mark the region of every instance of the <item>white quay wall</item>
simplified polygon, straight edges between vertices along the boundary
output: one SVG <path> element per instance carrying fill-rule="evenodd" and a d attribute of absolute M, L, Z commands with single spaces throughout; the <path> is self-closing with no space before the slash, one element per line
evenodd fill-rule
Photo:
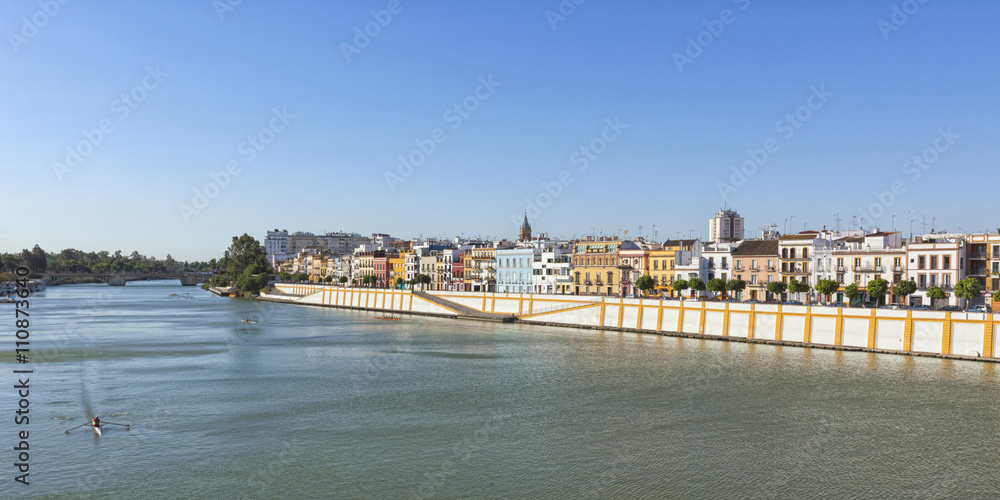
<path fill-rule="evenodd" d="M 430 294 L 482 312 L 518 315 L 520 322 L 591 328 L 634 330 L 665 334 L 679 334 L 827 346 L 837 348 L 856 348 L 891 352 L 999 358 L 995 337 L 1000 314 L 843 308 L 820 306 L 795 306 L 644 299 L 621 299 L 612 297 L 440 291 L 431 291 Z M 285 295 L 275 297 L 307 304 L 453 316 L 459 313 L 410 294 L 409 290 L 390 290 L 302 284 L 277 284 L 276 288 Z"/>

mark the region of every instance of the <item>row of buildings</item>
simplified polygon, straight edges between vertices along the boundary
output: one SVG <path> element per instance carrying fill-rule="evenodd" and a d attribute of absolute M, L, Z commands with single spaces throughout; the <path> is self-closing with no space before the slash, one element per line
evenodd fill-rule
<path fill-rule="evenodd" d="M 834 280 L 842 285 L 836 301 L 843 301 L 843 288 L 854 282 L 862 291 L 877 277 L 893 283 L 912 279 L 918 291 L 907 298 L 909 305 L 931 304 L 926 291 L 937 286 L 947 293 L 947 305 L 962 305 L 953 292 L 954 285 L 968 276 L 978 280 L 984 295 L 970 305 L 991 304 L 990 294 L 1000 288 L 1000 234 L 926 234 L 906 240 L 899 232 L 849 230 L 845 231 L 805 231 L 795 234 L 763 233 L 760 239 L 744 239 L 743 220 L 735 211 L 723 210 L 710 221 L 710 242 L 694 239 L 651 242 L 641 238 L 630 240 L 601 236 L 569 241 L 533 235 L 526 216 L 515 241 L 501 240 L 404 241 L 379 233 L 370 237 L 336 232 L 319 237 L 306 233 L 269 232 L 264 244 L 275 268 L 283 272 L 306 273 L 311 281 L 329 281 L 359 284 L 365 276 L 374 276 L 376 287 L 390 287 L 423 274 L 430 277 L 429 289 L 519 293 L 638 296 L 635 284 L 641 276 L 649 276 L 655 283 L 654 293 L 660 297 L 697 296 L 706 292 L 674 291 L 673 284 L 679 280 L 741 279 L 748 285 L 736 298 L 743 300 L 783 300 L 788 297 L 774 297 L 766 289 L 768 282 L 796 280 L 813 286 L 820 280 Z M 814 290 L 799 298 L 819 300 Z M 901 300 L 889 294 L 891 303 Z"/>

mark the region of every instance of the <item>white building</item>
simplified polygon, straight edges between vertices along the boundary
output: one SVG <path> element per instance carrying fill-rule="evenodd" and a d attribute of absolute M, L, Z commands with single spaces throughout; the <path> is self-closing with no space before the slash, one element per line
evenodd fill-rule
<path fill-rule="evenodd" d="M 698 278 L 707 283 L 708 275 L 707 261 L 702 257 L 703 245 L 701 241 L 695 240 L 690 244 L 690 250 L 675 250 L 674 266 L 675 281 L 682 280 L 688 281 L 694 278 Z M 674 245 L 674 241 L 667 241 L 663 247 L 670 247 Z M 690 296 L 691 290 L 685 290 L 682 295 Z M 705 292 L 701 292 L 697 295 L 703 295 Z"/>
<path fill-rule="evenodd" d="M 283 256 L 276 261 L 279 263 L 296 252 L 289 252 L 288 239 L 288 231 L 275 229 L 274 231 L 267 231 L 264 246 L 268 260 L 272 263 L 272 267 L 276 263 L 275 256 Z"/>
<path fill-rule="evenodd" d="M 947 295 L 946 300 L 932 305 L 936 306 L 946 303 L 955 306 L 963 306 L 954 294 L 954 285 L 966 276 L 966 241 L 964 235 L 954 234 L 931 234 L 916 237 L 914 242 L 907 245 L 905 253 L 906 277 L 916 283 L 918 291 L 909 298 L 911 305 L 931 305 L 931 300 L 926 297 L 930 287 L 940 287 Z"/>
<path fill-rule="evenodd" d="M 727 210 L 721 210 L 713 217 L 709 220 L 709 237 L 708 241 L 711 243 L 722 242 L 732 242 L 744 239 L 744 219 L 736 211 L 725 209 Z"/>
<path fill-rule="evenodd" d="M 566 245 L 554 247 L 551 251 L 543 251 L 537 260 L 533 261 L 532 289 L 534 293 L 547 294 L 568 294 L 572 292 L 573 279 L 572 266 L 572 247 Z"/>

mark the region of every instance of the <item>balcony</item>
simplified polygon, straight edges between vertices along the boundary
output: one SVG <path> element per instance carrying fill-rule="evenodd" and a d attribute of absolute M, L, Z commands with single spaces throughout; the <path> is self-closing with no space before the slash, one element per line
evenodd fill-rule
<path fill-rule="evenodd" d="M 837 272 L 846 272 L 846 270 L 844 266 L 837 266 L 836 269 Z"/>
<path fill-rule="evenodd" d="M 775 272 L 775 267 L 773 266 L 768 266 L 767 269 L 768 272 Z"/>
<path fill-rule="evenodd" d="M 972 259 L 979 260 L 986 260 L 989 258 L 987 253 L 984 251 L 980 252 L 969 253 L 969 259 L 972 260 Z"/>
<path fill-rule="evenodd" d="M 988 276 L 990 273 L 988 269 L 986 268 L 976 268 L 974 269 L 970 269 L 969 273 L 971 276 L 982 277 Z"/>
<path fill-rule="evenodd" d="M 854 272 L 859 273 L 863 272 L 866 273 L 878 273 L 885 272 L 885 268 L 882 266 L 877 266 L 865 265 L 863 266 L 854 266 Z"/>

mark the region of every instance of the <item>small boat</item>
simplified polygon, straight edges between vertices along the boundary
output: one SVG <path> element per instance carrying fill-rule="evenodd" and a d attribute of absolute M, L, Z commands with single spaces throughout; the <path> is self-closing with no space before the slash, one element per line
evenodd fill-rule
<path fill-rule="evenodd" d="M 397 321 L 401 321 L 401 317 L 385 316 L 376 316 L 375 319 L 388 320 Z"/>
<path fill-rule="evenodd" d="M 101 437 L 102 435 L 102 431 L 100 426 L 92 426 L 95 433 L 98 437 Z"/>
<path fill-rule="evenodd" d="M 241 323 L 246 323 L 253 324 L 257 323 L 256 321 L 249 319 L 244 319 L 239 322 Z"/>

